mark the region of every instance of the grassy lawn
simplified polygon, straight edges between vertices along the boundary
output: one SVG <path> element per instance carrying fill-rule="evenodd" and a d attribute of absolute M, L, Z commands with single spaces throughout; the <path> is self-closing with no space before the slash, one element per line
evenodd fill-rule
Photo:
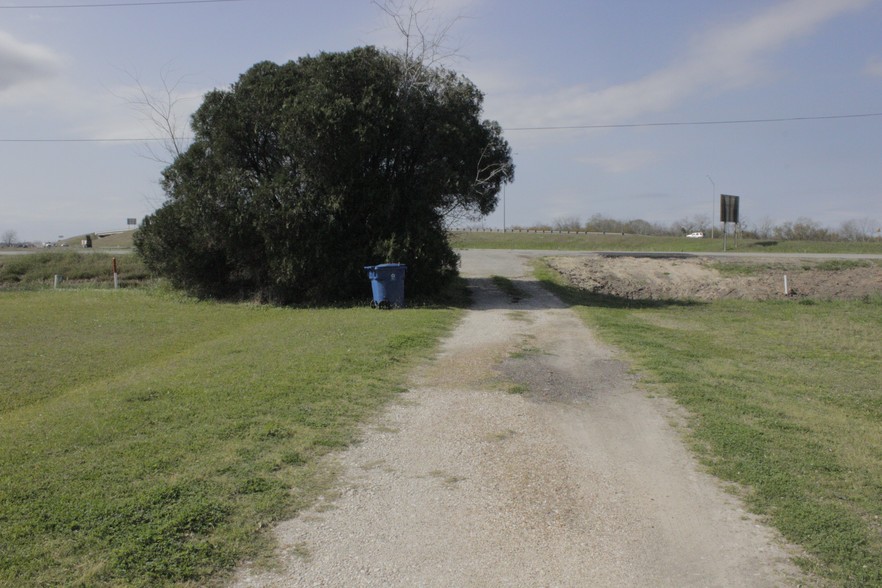
<path fill-rule="evenodd" d="M 450 234 L 453 247 L 465 249 L 513 249 L 546 250 L 607 251 L 692 252 L 723 252 L 723 240 L 719 238 L 692 239 L 683 237 L 661 237 L 611 233 L 607 234 L 570 234 L 499 232 L 457 232 Z M 745 253 L 861 253 L 882 254 L 882 242 L 827 242 L 739 240 L 737 249 L 730 236 L 727 251 Z"/>
<path fill-rule="evenodd" d="M 882 586 L 882 339 L 882 298 L 850 302 L 793 301 L 749 302 L 732 300 L 709 303 L 638 302 L 596 297 L 563 284 L 548 268 L 536 270 L 547 285 L 576 308 L 581 315 L 602 337 L 628 353 L 637 371 L 648 376 L 649 385 L 673 397 L 691 412 L 690 437 L 707 468 L 720 478 L 738 483 L 749 507 L 766 516 L 790 540 L 804 547 L 809 555 L 800 564 L 841 586 Z"/>
<path fill-rule="evenodd" d="M 408 369 L 417 358 L 426 356 L 459 315 L 459 310 L 430 308 L 383 312 L 362 308 L 302 310 L 200 302 L 138 289 L 0 292 L 0 476 L 0 585 L 202 585 L 223 577 L 237 562 L 269 553 L 269 524 L 309 504 L 334 476 L 318 466 L 318 458 L 329 450 L 351 443 L 360 423 L 400 390 Z"/>

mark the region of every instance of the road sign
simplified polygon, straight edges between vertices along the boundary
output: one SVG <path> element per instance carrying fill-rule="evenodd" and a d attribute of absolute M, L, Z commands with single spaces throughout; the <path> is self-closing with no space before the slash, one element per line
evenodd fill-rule
<path fill-rule="evenodd" d="M 727 223 L 731 222 L 737 224 L 739 221 L 739 196 L 727 195 L 721 194 L 720 218 L 720 222 Z"/>

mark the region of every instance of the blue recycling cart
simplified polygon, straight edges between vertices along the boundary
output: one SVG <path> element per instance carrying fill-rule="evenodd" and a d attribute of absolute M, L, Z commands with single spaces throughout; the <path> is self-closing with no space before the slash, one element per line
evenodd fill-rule
<path fill-rule="evenodd" d="M 404 306 L 404 285 L 406 269 L 406 265 L 398 263 L 388 263 L 364 267 L 371 281 L 373 297 L 370 307 L 377 308 L 400 308 Z"/>

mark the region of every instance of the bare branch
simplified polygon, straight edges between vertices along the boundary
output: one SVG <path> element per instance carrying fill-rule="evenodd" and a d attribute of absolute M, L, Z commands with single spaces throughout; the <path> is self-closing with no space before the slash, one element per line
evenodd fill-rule
<path fill-rule="evenodd" d="M 418 0 L 372 0 L 373 4 L 386 14 L 392 21 L 402 38 L 404 46 L 403 51 L 392 51 L 400 58 L 405 76 L 406 89 L 427 84 L 430 78 L 429 71 L 436 67 L 444 67 L 461 56 L 459 46 L 449 45 L 452 30 L 455 24 L 464 18 L 461 14 L 453 18 L 442 21 L 433 17 L 434 8 Z"/>
<path fill-rule="evenodd" d="M 137 89 L 127 96 L 119 96 L 141 115 L 141 119 L 150 127 L 153 137 L 162 143 L 160 149 L 149 143 L 143 145 L 146 157 L 160 163 L 169 164 L 186 150 L 189 144 L 187 124 L 181 122 L 179 116 L 180 106 L 187 98 L 180 88 L 186 80 L 186 76 L 173 77 L 170 66 L 165 66 L 160 73 L 161 89 L 154 91 L 148 89 L 137 74 L 125 70 L 126 75 L 134 82 Z"/>
<path fill-rule="evenodd" d="M 490 146 L 488 145 L 483 150 L 480 158 L 479 159 L 475 182 L 475 186 L 482 186 L 494 181 L 497 176 L 500 176 L 506 173 L 509 167 L 506 163 L 494 163 L 481 167 Z"/>

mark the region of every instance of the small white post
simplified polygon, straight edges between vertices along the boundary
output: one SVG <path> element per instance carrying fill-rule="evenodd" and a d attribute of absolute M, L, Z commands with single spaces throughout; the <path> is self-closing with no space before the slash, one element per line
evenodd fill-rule
<path fill-rule="evenodd" d="M 61 280 L 61 276 L 56 274 L 55 276 L 54 274 L 54 289 L 58 289 Z"/>
<path fill-rule="evenodd" d="M 784 276 L 784 294 L 789 296 L 788 279 L 786 273 Z"/>

